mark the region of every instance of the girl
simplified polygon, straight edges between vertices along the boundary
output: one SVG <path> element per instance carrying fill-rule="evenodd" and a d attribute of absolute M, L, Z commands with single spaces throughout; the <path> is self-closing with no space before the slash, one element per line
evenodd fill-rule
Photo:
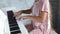
<path fill-rule="evenodd" d="M 16 15 L 13 16 L 18 16 L 22 14 L 22 13 L 29 13 L 27 14 L 32 13 L 34 15 L 32 16 L 22 16 L 18 19 L 31 19 L 33 23 L 32 23 L 34 27 L 34 29 L 28 33 L 31 34 L 53 34 L 51 30 L 51 28 L 49 28 L 48 22 L 49 24 L 48 20 L 48 16 L 49 8 L 49 0 L 35 0 L 35 2 L 32 8 L 27 10 L 22 10 L 14 14 Z M 26 12 L 26 11 L 27 11 L 28 12 Z"/>

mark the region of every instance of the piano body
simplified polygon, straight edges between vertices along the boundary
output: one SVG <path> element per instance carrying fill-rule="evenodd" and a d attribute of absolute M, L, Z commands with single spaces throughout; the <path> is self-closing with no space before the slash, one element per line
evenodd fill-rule
<path fill-rule="evenodd" d="M 23 10 L 23 9 L 25 10 L 31 8 L 31 7 L 33 4 L 35 0 L 32 0 L 32 1 L 31 0 L 7 0 L 7 1 L 1 1 L 0 5 L 1 4 L 0 8 L 2 11 L 5 14 L 6 17 L 4 21 L 4 34 L 10 34 L 10 27 L 9 27 L 9 21 L 8 21 L 7 11 L 9 11 L 9 10 L 13 10 L 13 12 L 19 11 L 18 10 Z M 25 27 L 25 25 L 30 23 L 26 23 L 29 22 L 29 21 L 26 20 L 20 21 L 17 20 L 17 23 L 22 33 L 22 34 L 28 34 L 28 33 Z M 16 4 L 16 3 L 18 3 Z M 26 22 L 27 21 L 27 22 Z"/>
<path fill-rule="evenodd" d="M 27 23 L 26 23 L 26 21 L 29 21 L 29 19 L 23 20 L 23 21 L 18 21 L 18 20 L 15 20 L 15 17 L 13 17 L 13 15 L 14 13 L 13 13 L 13 10 L 8 10 L 6 12 L 7 14 L 6 18 L 5 18 L 5 21 L 4 21 L 4 34 L 28 34 L 28 32 L 25 26 L 26 24 L 31 24 L 27 22 Z M 22 14 L 26 16 L 25 14 Z M 11 21 L 13 21 L 12 23 Z M 12 19 L 12 20 L 9 20 Z M 10 15 L 12 15 L 10 16 Z M 23 21 L 25 21 L 23 22 Z M 4 11 L 3 11 L 4 12 Z M 6 15 L 6 14 L 5 15 Z M 29 14 L 28 14 L 29 15 Z M 12 18 L 11 17 L 12 17 Z M 24 22 L 25 22 L 25 23 Z"/>
<path fill-rule="evenodd" d="M 6 22 L 7 22 L 6 27 L 5 27 L 6 29 L 5 32 L 7 32 L 6 34 L 28 34 L 28 32 L 27 29 L 25 27 L 22 21 L 19 21 L 15 19 L 15 17 L 12 16 L 10 17 L 10 15 L 13 15 L 12 11 L 9 11 L 7 12 L 7 19 Z M 13 17 L 12 19 L 11 17 Z M 7 29 L 8 26 L 8 29 Z M 11 14 L 10 14 L 11 13 Z M 8 31 L 8 32 L 7 32 Z"/>

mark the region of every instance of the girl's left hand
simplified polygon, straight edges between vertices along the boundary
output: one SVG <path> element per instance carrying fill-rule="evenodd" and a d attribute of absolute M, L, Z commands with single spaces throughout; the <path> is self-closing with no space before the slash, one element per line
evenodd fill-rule
<path fill-rule="evenodd" d="M 22 16 L 18 19 L 21 20 L 22 18 L 22 20 L 26 19 L 30 19 L 30 16 Z"/>

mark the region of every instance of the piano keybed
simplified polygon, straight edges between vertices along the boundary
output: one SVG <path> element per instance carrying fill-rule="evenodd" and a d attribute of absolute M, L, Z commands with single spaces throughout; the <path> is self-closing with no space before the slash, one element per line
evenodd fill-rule
<path fill-rule="evenodd" d="M 17 34 L 21 33 L 20 29 L 15 18 L 14 16 L 13 18 L 14 13 L 13 15 L 13 11 L 7 11 L 8 21 L 9 21 L 10 33 L 13 34 Z"/>

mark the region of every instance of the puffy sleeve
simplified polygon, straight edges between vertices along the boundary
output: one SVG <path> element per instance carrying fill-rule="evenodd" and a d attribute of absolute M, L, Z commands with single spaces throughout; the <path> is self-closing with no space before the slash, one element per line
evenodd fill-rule
<path fill-rule="evenodd" d="M 49 0 L 43 0 L 42 12 L 43 11 L 44 11 L 48 12 L 49 10 Z"/>

